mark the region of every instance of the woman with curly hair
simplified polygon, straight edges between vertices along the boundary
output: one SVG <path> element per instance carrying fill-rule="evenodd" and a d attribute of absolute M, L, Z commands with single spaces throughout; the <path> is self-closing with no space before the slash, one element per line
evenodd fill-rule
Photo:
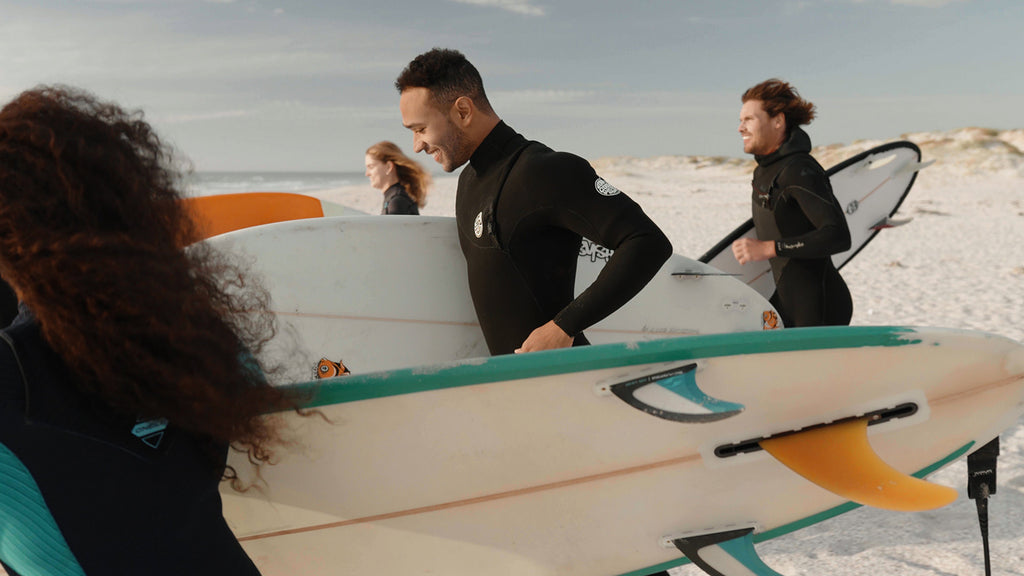
<path fill-rule="evenodd" d="M 370 181 L 372 187 L 381 191 L 383 195 L 382 215 L 391 214 L 400 214 L 419 215 L 419 209 L 425 205 L 427 192 L 432 180 L 431 175 L 416 162 L 405 155 L 397 145 L 388 141 L 382 141 L 373 145 L 366 151 L 365 162 L 366 170 L 365 174 Z"/>
<path fill-rule="evenodd" d="M 236 478 L 225 463 L 228 447 L 245 452 L 254 464 L 267 463 L 280 439 L 276 421 L 260 414 L 291 408 L 296 403 L 266 381 L 259 351 L 273 334 L 273 316 L 266 311 L 267 293 L 228 262 L 200 244 L 185 251 L 182 246 L 197 235 L 183 205 L 172 154 L 138 112 L 133 113 L 69 87 L 44 87 L 22 93 L 0 111 L 0 275 L 17 293 L 22 312 L 0 335 L 0 557 L 10 572 L 24 574 L 259 574 L 223 520 L 218 485 L 223 478 Z"/>

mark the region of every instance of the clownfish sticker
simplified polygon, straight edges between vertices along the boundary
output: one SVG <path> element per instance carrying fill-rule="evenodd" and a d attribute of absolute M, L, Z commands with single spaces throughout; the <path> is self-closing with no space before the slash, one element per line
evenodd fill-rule
<path fill-rule="evenodd" d="M 762 320 L 763 330 L 773 330 L 779 328 L 779 318 L 777 314 L 774 310 L 765 310 L 762 314 Z"/>
<path fill-rule="evenodd" d="M 349 369 L 340 360 L 336 362 L 325 358 L 321 358 L 314 368 L 314 375 L 315 379 L 320 379 L 336 377 L 351 373 Z"/>

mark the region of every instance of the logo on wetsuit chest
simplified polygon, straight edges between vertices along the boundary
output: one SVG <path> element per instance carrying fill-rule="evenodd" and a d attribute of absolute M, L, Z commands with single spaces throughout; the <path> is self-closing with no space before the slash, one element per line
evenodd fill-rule
<path fill-rule="evenodd" d="M 609 197 L 617 195 L 622 192 L 602 178 L 597 178 L 595 181 L 595 188 L 598 193 L 604 196 L 608 196 Z"/>
<path fill-rule="evenodd" d="M 145 444 L 154 449 L 158 449 L 168 426 L 168 420 L 163 418 L 148 420 L 138 420 L 130 432 Z"/>
<path fill-rule="evenodd" d="M 476 217 L 474 223 L 474 228 L 473 228 L 476 238 L 481 238 L 483 234 L 483 217 L 481 211 Z"/>

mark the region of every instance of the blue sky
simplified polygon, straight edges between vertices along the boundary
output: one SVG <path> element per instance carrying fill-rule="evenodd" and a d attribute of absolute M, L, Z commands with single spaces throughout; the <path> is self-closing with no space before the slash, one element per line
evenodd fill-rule
<path fill-rule="evenodd" d="M 786 78 L 819 107 L 819 118 L 808 128 L 815 144 L 848 143 L 860 139 L 893 139 L 904 133 L 979 126 L 1003 129 L 1024 127 L 1024 60 L 1021 56 L 1024 4 L 1019 0 L 564 0 L 397 0 L 393 1 L 305 0 L 38 0 L 19 2 L 0 0 L 0 101 L 40 83 L 64 83 L 82 87 L 132 108 L 141 108 L 159 131 L 201 170 L 361 170 L 364 150 L 376 140 L 391 139 L 411 153 L 411 135 L 401 126 L 393 80 L 411 58 L 435 46 L 460 49 L 478 66 L 493 106 L 508 123 L 527 136 L 592 159 L 600 156 L 683 154 L 743 156 L 736 128 L 742 90 L 768 77 Z"/>

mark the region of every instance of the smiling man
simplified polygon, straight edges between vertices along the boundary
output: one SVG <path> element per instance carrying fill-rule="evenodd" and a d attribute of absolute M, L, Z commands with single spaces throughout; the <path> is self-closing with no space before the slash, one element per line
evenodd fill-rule
<path fill-rule="evenodd" d="M 415 58 L 396 80 L 403 124 L 413 132 L 414 151 L 428 153 L 449 173 L 468 163 L 460 175 L 456 200 L 456 217 L 460 244 L 467 263 L 469 285 L 477 316 L 492 355 L 560 348 L 588 343 L 582 332 L 622 306 L 645 286 L 671 254 L 671 243 L 638 205 L 600 177 L 585 159 L 528 140 L 504 123 L 489 104 L 479 72 L 459 51 L 436 48 Z M 614 251 L 598 278 L 579 297 L 574 297 L 576 265 L 583 236 Z"/>
<path fill-rule="evenodd" d="M 747 90 L 742 97 L 739 129 L 745 153 L 754 155 L 757 162 L 752 181 L 752 209 L 757 238 L 744 238 L 734 241 L 732 248 L 736 259 L 742 264 L 753 261 L 770 260 L 776 289 L 770 301 L 777 309 L 787 327 L 849 324 L 852 314 L 852 302 L 848 288 L 832 262 L 831 255 L 848 250 L 852 241 L 845 216 L 834 195 L 827 174 L 811 155 L 811 140 L 800 125 L 809 124 L 815 116 L 815 105 L 801 98 L 791 84 L 771 78 Z"/>

